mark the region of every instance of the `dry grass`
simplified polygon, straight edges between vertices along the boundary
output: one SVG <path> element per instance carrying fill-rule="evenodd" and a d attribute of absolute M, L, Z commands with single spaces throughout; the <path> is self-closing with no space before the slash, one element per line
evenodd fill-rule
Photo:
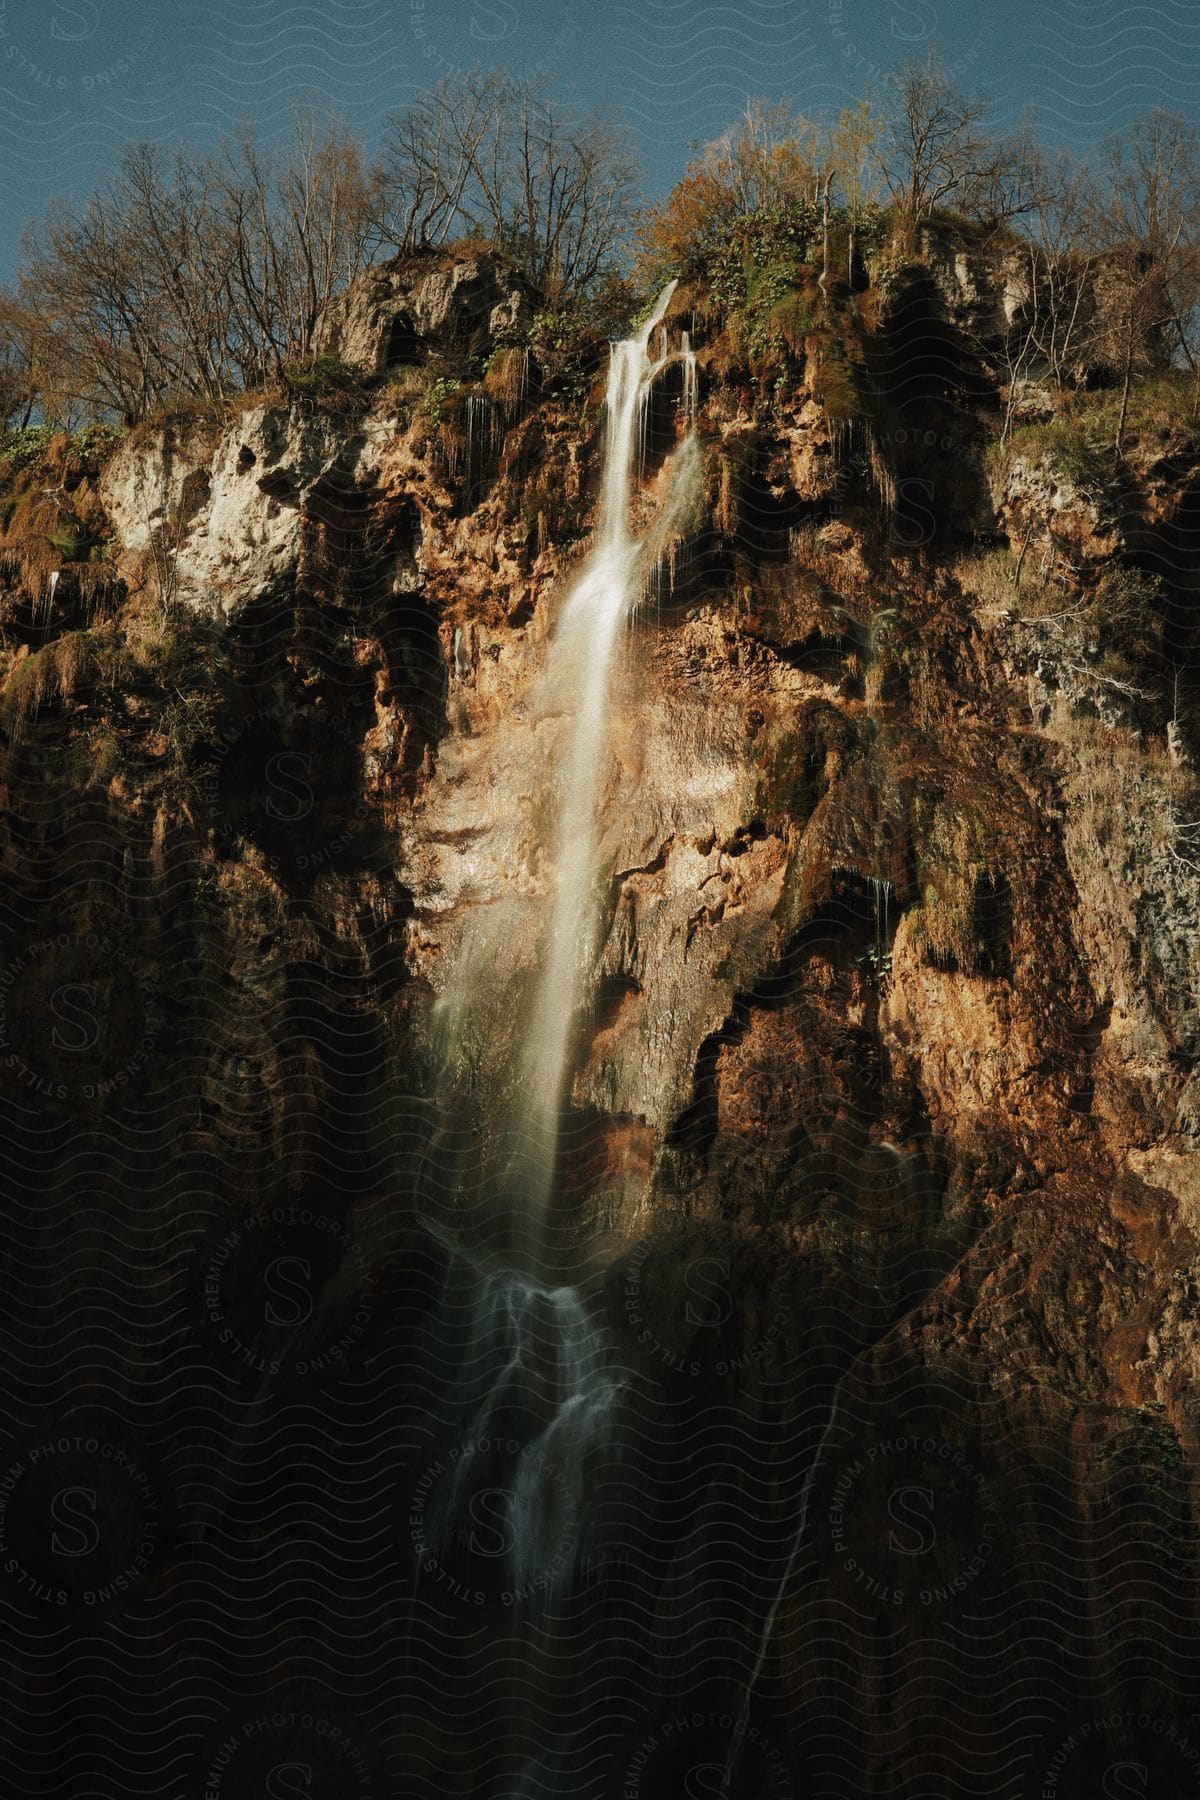
<path fill-rule="evenodd" d="M 397 406 L 404 402 L 418 403 L 424 395 L 428 382 L 426 371 L 421 366 L 411 364 L 402 366 L 389 374 L 381 389 L 377 403 L 378 407 Z"/>
<path fill-rule="evenodd" d="M 86 655 L 79 641 L 85 634 L 73 631 L 43 649 L 29 654 L 14 663 L 0 693 L 0 712 L 10 732 L 16 733 L 30 717 L 34 717 L 48 699 L 71 697 L 86 663 Z"/>
<path fill-rule="evenodd" d="M 741 517 L 740 494 L 740 482 L 738 471 L 732 458 L 724 455 L 720 460 L 720 472 L 718 494 L 712 517 L 717 530 L 727 539 L 732 541 L 737 538 Z"/>
<path fill-rule="evenodd" d="M 1018 589 L 1014 581 L 1017 557 L 1009 548 L 1004 547 L 973 556 L 957 558 L 952 571 L 958 585 L 978 602 L 978 612 L 983 622 L 994 625 L 1005 615 L 1018 612 L 1025 616 L 1037 616 L 1042 612 L 1051 612 L 1065 604 L 1062 588 L 1058 584 L 1046 585 L 1040 578 L 1040 569 L 1035 560 L 1032 575 L 1023 572 L 1022 586 Z"/>
<path fill-rule="evenodd" d="M 0 584 L 8 584 L 22 591 L 35 607 L 49 607 L 53 587 L 56 600 L 74 603 L 88 620 L 96 617 L 118 598 L 121 583 L 112 565 L 105 562 L 64 562 L 58 552 L 42 538 L 0 545 Z M 58 575 L 57 583 L 51 584 L 54 573 Z"/>
<path fill-rule="evenodd" d="M 1053 709 L 1048 732 L 1070 752 L 1064 786 L 1070 804 L 1068 838 L 1082 858 L 1107 864 L 1113 855 L 1121 859 L 1137 845 L 1139 856 L 1148 852 L 1151 860 L 1182 865 L 1200 874 L 1200 845 L 1192 842 L 1200 829 L 1193 822 L 1200 818 L 1200 785 L 1191 769 L 1173 761 L 1164 745 L 1155 740 L 1145 742 L 1133 730 L 1105 726 L 1100 720 L 1075 713 L 1061 699 Z"/>
<path fill-rule="evenodd" d="M 13 659 L 0 690 L 0 718 L 14 735 L 46 703 L 73 701 L 98 688 L 128 691 L 137 672 L 124 639 L 111 626 L 66 632 L 44 647 Z"/>
<path fill-rule="evenodd" d="M 1132 386 L 1123 442 L 1125 452 L 1140 448 L 1158 456 L 1195 441 L 1200 425 L 1197 405 L 1200 394 L 1196 376 L 1180 369 L 1142 377 Z M 1114 442 L 1121 404 L 1120 389 L 1073 390 L 1065 393 L 1054 417 L 1047 421 L 1016 426 L 1004 448 L 997 446 L 997 456 L 1047 452 L 1070 460 L 1082 447 L 1091 444 L 1107 446 Z"/>
<path fill-rule="evenodd" d="M 515 418 L 526 396 L 529 364 L 528 351 L 518 347 L 508 347 L 496 351 L 489 361 L 483 384 L 486 396 L 503 407 L 510 421 Z"/>

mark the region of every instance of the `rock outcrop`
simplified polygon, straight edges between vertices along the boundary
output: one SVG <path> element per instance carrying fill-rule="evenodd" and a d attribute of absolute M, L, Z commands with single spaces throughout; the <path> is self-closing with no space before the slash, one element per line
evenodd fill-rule
<path fill-rule="evenodd" d="M 535 309 L 535 298 L 523 278 L 491 257 L 466 260 L 413 254 L 368 269 L 331 308 L 318 339 L 320 349 L 362 369 L 370 377 L 381 377 L 438 349 L 462 353 L 488 341 L 515 344 L 524 337 Z"/>
<path fill-rule="evenodd" d="M 739 1793 L 883 1796 L 920 1777 L 923 1793 L 1086 1794 L 1126 1763 L 1181 1796 L 1194 1766 L 1197 1322 L 1200 1317 L 1200 875 L 1190 673 L 1199 549 L 1200 433 L 1142 434 L 1102 492 L 1044 419 L 993 449 L 1001 407 L 984 343 L 1021 304 L 1019 271 L 946 250 L 880 297 L 868 346 L 880 407 L 871 419 L 832 416 L 830 364 L 816 339 L 767 387 L 695 316 L 701 384 L 696 495 L 663 536 L 615 678 L 603 810 L 608 881 L 595 1001 L 576 1052 L 562 1156 L 563 1232 L 606 1247 L 595 1288 L 623 1375 L 637 1476 L 599 1472 L 577 1641 L 624 1646 L 605 1679 L 617 1763 L 655 1768 L 662 1733 L 749 1708 Z M 282 399 L 134 431 L 90 478 L 114 533 L 103 585 L 64 582 L 48 612 L 15 560 L 4 565 L 6 788 L 2 1084 L 17 1211 L 9 1324 L 18 1385 L 11 1464 L 67 1429 L 117 1446 L 146 1477 L 111 1505 L 153 1548 L 88 1564 L 87 1590 L 181 1672 L 177 1694 L 146 1689 L 127 1734 L 148 1765 L 186 1737 L 197 1769 L 287 1663 L 323 1673 L 328 1707 L 374 1779 L 403 1764 L 419 1794 L 499 1791 L 509 1702 L 478 1675 L 478 1612 L 417 1581 L 410 1497 L 436 1459 L 420 1346 L 455 1256 L 428 1218 L 440 999 L 466 942 L 475 945 L 476 1039 L 457 1046 L 465 1067 L 505 1040 L 538 946 L 530 922 L 551 878 L 541 811 L 562 724 L 540 678 L 557 608 L 593 526 L 602 389 L 537 388 L 523 346 L 533 299 L 500 262 L 375 269 L 348 294 L 324 344 L 369 380 L 353 412 Z M 34 1743 L 71 1669 L 60 1608 L 92 1608 L 30 1508 L 5 1524 L 12 1606 L 46 1627 L 46 1654 L 19 1695 Z M 638 504 L 647 523 L 661 511 L 663 458 L 687 428 L 675 372 L 650 405 Z M 269 1271 L 319 1270 L 320 1305 L 289 1312 Z M 118 1323 L 102 1356 L 75 1325 L 93 1289 Z M 650 1618 L 668 1649 L 648 1674 L 632 1649 Z M 134 1681 L 124 1629 L 110 1640 L 112 1687 Z M 307 1673 L 286 1705 L 316 1707 Z"/>

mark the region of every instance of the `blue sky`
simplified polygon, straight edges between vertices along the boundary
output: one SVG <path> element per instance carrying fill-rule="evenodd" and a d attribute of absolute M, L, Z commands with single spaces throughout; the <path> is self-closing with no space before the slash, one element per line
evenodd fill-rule
<path fill-rule="evenodd" d="M 327 0 L 319 7 L 292 0 L 0 0 L 0 279 L 13 270 L 20 227 L 55 195 L 80 195 L 102 182 L 130 140 L 207 144 L 245 120 L 268 136 L 284 128 L 293 101 L 335 109 L 371 144 L 386 113 L 441 76 L 476 61 L 543 73 L 554 89 L 623 115 L 637 136 L 651 193 L 669 187 L 694 144 L 716 134 L 753 94 L 786 99 L 802 111 L 834 107 L 881 83 L 900 60 L 936 41 L 963 83 L 990 92 L 1002 119 L 1027 108 L 1047 139 L 1084 147 L 1151 104 L 1200 113 L 1200 6 L 1189 0 L 1124 5 L 1118 0 L 1000 0 L 993 5 L 931 0 L 442 0 Z"/>

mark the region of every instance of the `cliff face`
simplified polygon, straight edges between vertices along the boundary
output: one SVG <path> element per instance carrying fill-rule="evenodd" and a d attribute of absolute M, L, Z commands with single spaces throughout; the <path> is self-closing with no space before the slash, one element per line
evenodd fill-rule
<path fill-rule="evenodd" d="M 733 1793 L 1081 1795 L 1134 1766 L 1163 1794 L 1194 1791 L 1197 1236 L 1200 1232 L 1197 785 L 1177 681 L 1193 634 L 1200 434 L 1173 419 L 1134 433 L 1118 474 L 1081 461 L 1053 417 L 992 449 L 1001 421 L 986 349 L 1021 298 L 1014 271 L 950 252 L 865 282 L 856 303 L 880 406 L 869 426 L 834 403 L 830 362 L 810 344 L 766 387 L 682 295 L 667 330 L 692 329 L 702 373 L 694 475 L 668 495 L 667 452 L 685 432 L 677 367 L 651 404 L 637 508 L 656 538 L 653 578 L 617 661 L 602 796 L 606 890 L 598 987 L 575 1062 L 561 1172 L 567 1233 L 604 1251 L 593 1289 L 632 1400 L 623 1454 L 588 1517 L 579 1642 L 608 1644 L 610 1740 L 590 1793 L 671 1793 L 740 1744 Z M 74 1671 L 67 1619 L 113 1634 L 94 1698 L 119 1706 L 129 1766 L 174 1746 L 187 1794 L 265 1695 L 334 1720 L 362 1763 L 348 1788 L 327 1732 L 314 1753 L 329 1792 L 381 1792 L 403 1765 L 412 1792 L 493 1793 L 505 1767 L 505 1694 L 465 1695 L 483 1664 L 452 1583 L 414 1597 L 411 1497 L 437 1446 L 422 1338 L 448 1265 L 423 1216 L 440 994 L 465 966 L 475 1002 L 465 1061 L 502 1066 L 550 881 L 544 810 L 563 742 L 545 646 L 594 519 L 603 383 L 555 384 L 522 346 L 531 297 L 487 260 L 375 271 L 329 325 L 329 349 L 367 370 L 369 386 L 140 428 L 104 457 L 51 449 L 57 483 L 12 469 L 3 601 L 7 732 L 2 1080 L 15 1205 L 9 1602 L 39 1644 L 14 1731 L 32 1768 Z M 70 1485 L 106 1495 L 107 1536 L 76 1566 L 19 1491 L 37 1446 L 75 1429 L 126 1454 L 71 1451 Z M 49 566 L 44 508 L 69 506 L 107 555 Z M 184 1661 L 164 1712 L 141 1686 L 147 1653 Z M 83 1721 L 67 1741 L 83 1767 L 105 1734 Z"/>

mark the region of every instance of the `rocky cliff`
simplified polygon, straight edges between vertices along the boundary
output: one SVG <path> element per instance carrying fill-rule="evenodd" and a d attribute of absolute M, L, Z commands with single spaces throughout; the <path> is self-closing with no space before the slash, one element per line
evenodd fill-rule
<path fill-rule="evenodd" d="M 1105 394 L 1028 397 L 1010 433 L 991 352 L 1022 297 L 1012 266 L 928 244 L 918 264 L 867 266 L 838 314 L 747 341 L 702 294 L 677 292 L 664 330 L 690 332 L 701 374 L 692 481 L 669 498 L 663 461 L 687 430 L 681 365 L 666 370 L 647 411 L 637 501 L 655 556 L 611 691 L 601 966 L 573 1074 L 560 1168 L 562 1241 L 600 1251 L 589 1279 L 630 1402 L 620 1448 L 530 1584 L 557 1595 L 577 1634 L 558 1689 L 525 1694 L 515 1644 L 539 1625 L 518 1594 L 471 1601 L 481 1558 L 463 1546 L 422 1586 L 420 1495 L 441 1455 L 427 1322 L 452 1273 L 425 1206 L 478 1151 L 434 1132 L 439 1005 L 456 970 L 474 997 L 463 1067 L 502 1069 L 549 882 L 544 809 L 561 752 L 561 718 L 541 676 L 557 610 L 595 522 L 604 344 L 560 372 L 531 346 L 534 297 L 495 259 L 406 261 L 370 273 L 327 325 L 327 384 L 138 427 L 117 444 L 59 439 L 9 463 L 1 554 L 5 733 L 0 1058 L 11 1203 L 3 1569 L 5 1613 L 31 1650 L 7 1731 L 29 1792 L 248 1793 L 295 1743 L 317 1793 L 509 1793 L 514 1710 L 595 1719 L 587 1780 L 544 1763 L 541 1792 L 1023 1796 L 1196 1790 L 1196 1381 L 1200 1211 L 1194 639 L 1200 435 L 1172 377 L 1146 393 L 1120 460 L 1097 448 Z"/>

